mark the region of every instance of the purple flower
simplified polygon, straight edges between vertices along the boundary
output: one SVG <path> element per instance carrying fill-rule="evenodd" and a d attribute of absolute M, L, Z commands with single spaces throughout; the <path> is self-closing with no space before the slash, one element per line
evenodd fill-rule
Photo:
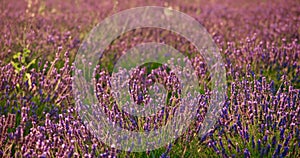
<path fill-rule="evenodd" d="M 250 158 L 250 153 L 247 148 L 244 150 L 244 158 Z"/>
<path fill-rule="evenodd" d="M 284 134 L 285 128 L 281 128 L 280 131 L 280 140 L 283 140 L 284 138 Z"/>
<path fill-rule="evenodd" d="M 252 144 L 252 148 L 254 149 L 255 148 L 255 144 L 254 137 L 253 135 L 251 140 Z"/>
<path fill-rule="evenodd" d="M 273 136 L 272 141 L 272 148 L 274 148 L 277 143 L 276 136 Z"/>
<path fill-rule="evenodd" d="M 291 138 L 291 136 L 289 134 L 284 143 L 284 146 L 288 146 L 289 141 Z"/>
<path fill-rule="evenodd" d="M 279 143 L 273 155 L 274 157 L 278 157 L 279 156 L 282 145 L 280 144 Z"/>
<path fill-rule="evenodd" d="M 263 142 L 266 143 L 268 139 L 267 135 L 266 134 L 263 138 Z"/>
<path fill-rule="evenodd" d="M 261 149 L 261 140 L 259 138 L 257 142 L 257 148 L 259 152 Z"/>
<path fill-rule="evenodd" d="M 284 146 L 284 150 L 282 154 L 281 153 L 281 157 L 283 157 L 287 156 L 289 149 L 290 148 L 286 146 L 285 148 Z"/>
<path fill-rule="evenodd" d="M 236 146 L 236 150 L 239 154 L 240 153 L 240 149 L 237 143 Z"/>
<path fill-rule="evenodd" d="M 268 155 L 270 150 L 271 146 L 272 145 L 268 144 L 264 151 L 264 154 L 267 155 Z"/>
<path fill-rule="evenodd" d="M 248 142 L 249 140 L 249 135 L 247 131 L 245 130 L 244 132 L 245 138 Z"/>
<path fill-rule="evenodd" d="M 164 153 L 159 157 L 162 158 L 168 158 L 170 157 L 166 154 L 168 153 Z"/>

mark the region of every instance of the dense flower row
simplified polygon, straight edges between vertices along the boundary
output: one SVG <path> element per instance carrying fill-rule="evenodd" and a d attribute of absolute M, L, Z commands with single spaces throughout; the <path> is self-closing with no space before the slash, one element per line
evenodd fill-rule
<path fill-rule="evenodd" d="M 241 155 L 245 155 L 245 157 L 256 156 L 265 157 L 263 156 L 283 157 L 287 156 L 291 157 L 298 153 L 299 147 L 299 115 L 300 93 L 299 89 L 294 89 L 283 75 L 282 84 L 279 89 L 275 91 L 273 82 L 269 83 L 267 82 L 265 77 L 258 77 L 260 78 L 255 80 L 256 76 L 247 75 L 255 78 L 253 80 L 246 78 L 241 81 L 236 81 L 231 84 L 231 94 L 230 98 L 224 106 L 221 115 L 217 128 L 208 135 L 208 145 L 221 155 L 226 157 L 230 156 L 235 157 L 240 157 Z"/>
<path fill-rule="evenodd" d="M 101 151 L 105 149 L 104 145 L 98 142 L 80 120 L 74 110 L 70 91 L 71 77 L 67 77 L 71 68 L 67 64 L 57 73 L 55 67 L 45 72 L 45 68 L 37 70 L 33 69 L 30 72 L 31 87 L 28 83 L 29 79 L 24 78 L 25 68 L 19 73 L 9 64 L 1 68 L 6 74 L 1 75 L 1 102 L 5 103 L 1 108 L 2 117 L 1 122 L 1 138 L 2 154 L 7 155 L 16 150 L 15 155 L 50 156 L 79 155 L 77 154 L 96 155 L 96 147 Z M 299 120 L 300 90 L 294 88 L 284 75 L 281 79 L 279 89 L 275 88 L 274 82 L 268 82 L 264 76 L 254 74 L 249 64 L 245 76 L 241 77 L 239 72 L 231 70 L 227 73 L 234 79 L 230 81 L 229 96 L 221 112 L 221 116 L 214 130 L 199 140 L 219 154 L 226 157 L 258 155 L 265 156 L 290 156 L 298 153 L 299 147 Z M 179 80 L 172 73 L 162 67 L 153 70 L 146 76 L 146 68 L 135 69 L 136 75 L 130 79 L 133 87 L 131 93 L 137 103 L 147 102 L 147 95 L 140 96 L 139 90 L 146 91 L 146 87 L 154 82 L 161 82 L 171 93 L 167 106 L 153 116 L 138 119 L 119 110 L 110 92 L 110 73 L 100 72 L 97 87 L 97 96 L 109 119 L 117 123 L 122 127 L 131 130 L 149 130 L 163 126 L 171 116 L 179 101 L 177 92 L 180 96 L 180 89 L 176 88 Z M 209 104 L 208 99 L 210 95 L 209 89 L 205 89 L 205 93 L 200 97 L 196 120 L 186 133 L 178 141 L 192 141 L 201 127 Z M 207 72 L 203 69 L 198 69 L 199 77 Z M 115 152 L 107 151 L 108 154 L 116 154 Z M 69 61 L 66 54 L 65 61 Z M 198 61 L 197 57 L 191 61 Z M 59 86 L 60 82 L 65 84 Z"/>
<path fill-rule="evenodd" d="M 162 42 L 169 44 L 182 51 L 189 57 L 200 81 L 201 93 L 196 117 L 186 132 L 159 153 L 160 157 L 179 156 L 195 156 L 238 157 L 300 157 L 300 137 L 299 133 L 300 117 L 300 62 L 299 30 L 300 26 L 300 6 L 296 1 L 280 2 L 259 2 L 258 5 L 246 2 L 236 2 L 230 5 L 219 2 L 214 2 L 199 6 L 196 2 L 190 4 L 179 2 L 169 4 L 156 0 L 152 5 L 169 6 L 187 13 L 195 17 L 206 27 L 221 50 L 226 65 L 228 85 L 228 96 L 214 128 L 198 139 L 197 134 L 203 125 L 203 121 L 209 105 L 210 91 L 209 74 L 206 68 L 205 61 L 199 56 L 193 56 L 195 48 L 185 40 L 169 32 L 163 30 L 139 29 L 131 31 L 123 36 L 107 49 L 101 66 L 107 67 L 128 49 L 133 47 L 143 42 Z M 74 107 L 75 103 L 72 92 L 72 79 L 71 72 L 73 68 L 71 63 L 83 37 L 80 33 L 89 30 L 95 21 L 103 18 L 115 11 L 130 7 L 121 2 L 111 5 L 102 3 L 96 4 L 90 1 L 72 6 L 66 2 L 44 1 L 29 1 L 14 4 L 4 1 L 0 16 L 1 20 L 0 56 L 0 157 L 97 157 L 135 156 L 135 153 L 117 151 L 113 148 L 108 147 L 94 136 L 81 120 Z M 148 91 L 154 83 L 161 83 L 168 91 L 166 106 L 150 117 L 137 118 L 119 109 L 111 92 L 111 70 L 98 66 L 96 87 L 99 105 L 105 112 L 109 120 L 123 128 L 136 131 L 146 131 L 162 127 L 173 117 L 173 113 L 180 101 L 181 90 L 178 85 L 178 78 L 163 65 L 149 71 L 146 66 L 134 69 L 128 86 L 131 96 L 136 103 L 141 105 L 151 101 Z M 23 66 L 18 70 L 4 58 L 24 48 L 31 50 L 33 57 L 45 56 L 29 67 Z M 191 155 L 186 155 L 186 148 L 192 144 L 198 149 L 189 151 Z M 143 1 L 136 1 L 133 6 L 147 5 Z M 19 56 L 14 62 L 22 63 L 23 56 Z M 143 156 L 154 156 L 148 150 Z"/>

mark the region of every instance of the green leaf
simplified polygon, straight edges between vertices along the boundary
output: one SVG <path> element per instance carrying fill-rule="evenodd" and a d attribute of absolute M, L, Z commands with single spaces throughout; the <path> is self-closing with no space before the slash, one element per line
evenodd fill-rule
<path fill-rule="evenodd" d="M 26 68 L 28 68 L 32 65 L 35 64 L 36 60 L 37 59 L 33 59 L 30 63 L 26 65 Z"/>
<path fill-rule="evenodd" d="M 21 63 L 26 64 L 26 59 L 30 54 L 31 51 L 29 49 L 25 48 L 24 47 L 21 61 Z"/>
<path fill-rule="evenodd" d="M 16 53 L 18 54 L 13 55 L 13 59 L 17 59 L 21 56 L 21 52 Z"/>
<path fill-rule="evenodd" d="M 29 49 L 25 48 L 23 50 L 23 57 L 25 57 L 25 58 L 29 56 L 31 51 Z"/>
<path fill-rule="evenodd" d="M 25 59 L 27 59 L 23 56 L 22 55 L 21 62 L 23 64 L 27 63 L 26 62 Z"/>
<path fill-rule="evenodd" d="M 21 71 L 21 67 L 20 67 L 19 63 L 12 61 L 11 62 L 12 66 L 14 67 L 17 72 Z"/>
<path fill-rule="evenodd" d="M 30 89 L 33 87 L 31 87 L 32 85 L 31 78 L 31 74 L 29 73 L 25 73 L 26 78 L 27 76 L 28 82 Z"/>

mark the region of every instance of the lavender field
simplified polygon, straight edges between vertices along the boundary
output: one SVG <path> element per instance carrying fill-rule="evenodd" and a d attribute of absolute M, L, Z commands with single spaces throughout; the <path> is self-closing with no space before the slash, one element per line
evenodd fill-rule
<path fill-rule="evenodd" d="M 276 158 L 291 157 L 300 158 L 300 0 L 252 0 L 204 0 L 176 1 L 111 0 L 107 1 L 81 0 L 0 0 L 0 157 L 159 157 L 163 158 L 172 157 L 272 157 Z M 139 105 L 144 105 L 150 100 L 148 90 L 155 82 L 163 85 L 167 92 L 164 107 L 153 115 L 145 117 L 133 116 L 119 109 L 112 93 L 112 72 L 115 64 L 125 52 L 141 43 L 153 42 L 166 44 L 175 48 L 188 58 L 199 80 L 199 96 L 197 102 L 196 116 L 180 136 L 163 147 L 154 150 L 141 152 L 123 151 L 106 144 L 94 135 L 80 116 L 73 93 L 74 71 L 74 61 L 79 49 L 91 30 L 104 19 L 124 10 L 143 6 L 159 6 L 180 11 L 194 18 L 205 27 L 219 49 L 226 69 L 227 94 L 215 124 L 208 132 L 199 137 L 198 132 L 205 126 L 204 121 L 210 105 L 212 80 L 205 61 L 192 43 L 174 32 L 157 28 L 140 28 L 127 32 L 113 41 L 105 50 L 97 65 L 94 78 L 95 94 L 99 102 L 98 107 L 104 111 L 108 120 L 126 130 L 139 132 L 155 130 L 164 126 L 174 117 L 174 112 L 181 101 L 181 90 L 179 80 L 171 70 L 163 64 L 155 63 L 139 66 L 134 69 L 128 85 L 131 98 Z"/>

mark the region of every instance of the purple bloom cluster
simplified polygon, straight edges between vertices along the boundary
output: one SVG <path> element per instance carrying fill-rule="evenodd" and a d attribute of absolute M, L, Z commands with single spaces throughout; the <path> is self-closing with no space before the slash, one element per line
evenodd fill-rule
<path fill-rule="evenodd" d="M 272 93 L 270 83 L 266 82 L 264 77 L 259 77 L 259 79 L 254 75 L 253 77 L 236 80 L 231 83 L 231 95 L 226 104 L 224 105 L 219 122 L 216 129 L 210 133 L 210 137 L 206 138 L 209 144 L 215 144 L 211 147 L 218 151 L 225 151 L 223 152 L 219 152 L 220 155 L 227 157 L 232 153 L 239 155 L 243 151 L 243 155 L 246 157 L 250 157 L 250 150 L 252 155 L 270 156 L 272 155 L 276 157 L 291 155 L 298 153 L 298 147 L 299 137 L 297 133 L 299 130 L 299 108 L 300 102 L 299 97 L 300 93 L 299 89 L 294 89 L 283 76 L 281 82 L 283 83 L 276 93 Z M 295 102 L 291 105 L 290 102 L 292 98 Z M 242 148 L 246 148 L 244 150 L 240 150 Z M 218 137 L 217 140 L 213 138 Z M 235 151 L 232 146 L 236 148 Z"/>
<path fill-rule="evenodd" d="M 98 107 L 104 111 L 110 121 L 125 129 L 133 131 L 148 131 L 162 127 L 174 117 L 174 113 L 181 101 L 181 93 L 180 82 L 173 71 L 164 65 L 155 66 L 150 72 L 147 65 L 135 68 L 132 72 L 128 87 L 130 95 L 138 106 L 142 106 L 152 101 L 148 91 L 155 82 L 163 85 L 167 92 L 165 102 L 161 103 L 164 107 L 151 116 L 137 118 L 119 108 L 111 92 L 111 77 L 110 64 L 114 62 L 129 49 L 143 42 L 157 42 L 169 44 L 189 57 L 199 79 L 200 93 L 197 114 L 187 131 L 173 142 L 166 146 L 164 151 L 155 156 L 165 157 L 192 156 L 185 153 L 205 156 L 199 152 L 220 157 L 296 157 L 300 155 L 300 105 L 300 62 L 300 31 L 300 4 L 296 1 L 271 1 L 252 3 L 241 1 L 226 0 L 229 4 L 220 1 L 199 5 L 195 3 L 186 3 L 177 1 L 170 4 L 158 0 L 150 4 L 171 7 L 187 13 L 199 20 L 207 29 L 220 49 L 226 65 L 228 85 L 228 96 L 220 112 L 220 116 L 214 128 L 198 139 L 198 133 L 203 126 L 203 121 L 209 108 L 209 101 L 211 94 L 209 73 L 202 57 L 195 55 L 196 48 L 184 38 L 166 30 L 146 28 L 130 31 L 114 41 L 107 49 L 95 74 L 96 78 L 96 93 L 99 103 Z M 121 1 L 112 5 L 104 2 L 98 4 L 90 0 L 73 5 L 60 1 L 31 1 L 12 3 L 5 0 L 1 4 L 0 57 L 0 157 L 101 157 L 134 156 L 135 153 L 128 152 L 124 153 L 106 145 L 97 139 L 85 125 L 74 108 L 75 103 L 72 92 L 72 61 L 81 41 L 88 30 L 98 21 L 118 10 L 122 10 L 134 6 L 150 5 L 146 2 L 136 1 L 130 6 Z M 9 61 L 14 52 L 22 52 L 23 48 L 31 50 L 30 59 L 39 58 L 30 68 L 22 64 L 19 72 Z M 195 146 L 196 150 L 185 152 L 189 146 Z M 147 151 L 146 156 L 153 156 L 151 152 Z M 22 55 L 16 60 L 22 61 Z M 183 153 L 176 153 L 181 149 Z M 190 109 L 178 109 L 184 111 Z"/>

